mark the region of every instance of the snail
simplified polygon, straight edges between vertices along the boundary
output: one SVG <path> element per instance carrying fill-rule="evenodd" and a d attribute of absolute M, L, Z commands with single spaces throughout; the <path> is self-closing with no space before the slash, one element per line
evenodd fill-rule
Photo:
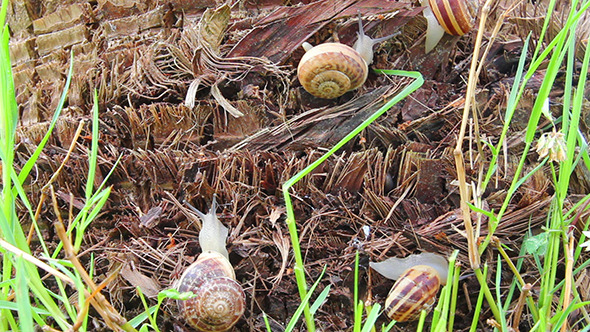
<path fill-rule="evenodd" d="M 400 32 L 381 38 L 373 39 L 365 35 L 359 12 L 359 26 L 358 39 L 352 47 L 339 43 L 324 43 L 313 47 L 308 42 L 302 45 L 306 52 L 299 63 L 297 70 L 299 81 L 306 91 L 319 98 L 330 99 L 336 98 L 349 91 L 354 90 L 363 85 L 368 75 L 368 66 L 373 62 L 373 46 L 398 34 Z"/>
<path fill-rule="evenodd" d="M 440 284 L 446 284 L 447 276 L 447 268 L 448 264 L 445 258 L 439 255 L 431 253 L 423 253 L 416 255 L 411 255 L 405 258 L 401 259 L 393 257 L 378 263 L 370 262 L 371 267 L 385 277 L 391 279 L 397 279 L 387 297 L 385 304 L 385 311 L 390 319 L 400 322 L 412 321 L 418 319 L 422 310 L 430 311 L 436 300 L 436 296 L 439 290 Z"/>
<path fill-rule="evenodd" d="M 427 20 L 427 27 L 425 47 L 426 53 L 430 52 L 437 44 L 442 37 L 445 31 L 451 35 L 460 36 L 465 34 L 472 28 L 479 9 L 479 0 L 421 0 L 422 5 L 426 7 L 423 12 L 424 16 Z"/>
<path fill-rule="evenodd" d="M 181 315 L 189 325 L 200 331 L 227 331 L 240 319 L 245 310 L 245 295 L 241 286 L 235 279 L 235 272 L 228 259 L 228 255 L 225 243 L 228 234 L 228 230 L 218 219 L 216 215 L 216 199 L 214 195 L 210 211 L 206 215 L 189 205 L 203 221 L 201 230 L 199 234 L 199 242 L 203 251 L 197 258 L 184 272 L 175 285 L 178 292 L 193 292 L 196 296 L 186 300 L 176 300 Z"/>

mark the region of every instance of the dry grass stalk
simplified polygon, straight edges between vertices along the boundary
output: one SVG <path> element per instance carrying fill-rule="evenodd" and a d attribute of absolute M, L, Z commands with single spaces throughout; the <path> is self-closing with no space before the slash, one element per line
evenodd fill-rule
<path fill-rule="evenodd" d="M 78 260 L 76 252 L 67 233 L 62 220 L 53 186 L 50 186 L 51 195 L 54 211 L 56 218 L 54 225 L 56 232 L 62 243 L 66 258 L 71 262 L 86 285 L 92 292 L 85 291 L 87 299 L 86 305 L 92 304 L 95 309 L 101 316 L 104 320 L 105 324 L 115 331 L 136 331 L 113 307 L 104 296 L 100 293 L 100 289 L 88 274 L 80 261 Z M 84 316 L 79 316 L 79 324 Z M 81 314 L 86 308 L 79 313 Z"/>

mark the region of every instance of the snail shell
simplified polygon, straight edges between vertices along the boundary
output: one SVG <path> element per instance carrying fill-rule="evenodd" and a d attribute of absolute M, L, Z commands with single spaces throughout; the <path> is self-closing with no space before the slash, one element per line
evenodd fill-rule
<path fill-rule="evenodd" d="M 329 99 L 338 97 L 351 90 L 358 89 L 365 81 L 368 74 L 368 66 L 366 62 L 358 52 L 352 48 L 346 45 L 338 43 L 324 43 L 312 48 L 305 53 L 300 62 L 297 69 L 299 81 L 307 92 L 315 96 L 321 98 Z"/>
<path fill-rule="evenodd" d="M 452 35 L 460 36 L 472 29 L 479 7 L 479 0 L 428 0 L 429 5 L 436 19 L 446 32 Z"/>
<path fill-rule="evenodd" d="M 213 251 L 207 251 L 199 255 L 196 261 L 188 267 L 177 282 L 176 286 L 179 292 L 193 292 L 196 296 L 187 300 L 176 300 L 181 315 L 189 325 L 200 331 L 227 331 L 240 319 L 245 310 L 245 295 L 243 289 L 235 279 L 235 273 L 230 263 L 221 253 Z"/>
<path fill-rule="evenodd" d="M 427 252 L 410 256 L 403 258 L 392 257 L 382 262 L 370 262 L 370 266 L 376 271 L 387 278 L 397 280 L 388 295 L 385 304 L 385 311 L 390 318 L 400 322 L 410 321 L 418 319 L 422 310 L 429 311 L 435 302 L 438 291 L 441 283 L 445 285 L 447 281 L 448 267 L 447 261 L 443 256 L 433 253 Z"/>
<path fill-rule="evenodd" d="M 418 319 L 422 310 L 430 311 L 435 302 L 441 281 L 439 274 L 433 267 L 426 265 L 417 265 L 405 271 L 396 282 L 389 293 L 385 303 L 385 311 L 390 318 L 399 322 L 411 321 Z"/>

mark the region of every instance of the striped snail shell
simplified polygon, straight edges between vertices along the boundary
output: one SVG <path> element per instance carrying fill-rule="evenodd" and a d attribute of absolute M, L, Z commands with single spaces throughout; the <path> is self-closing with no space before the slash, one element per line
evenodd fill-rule
<path fill-rule="evenodd" d="M 477 0 L 428 0 L 429 5 L 435 17 L 446 32 L 452 35 L 460 36 L 472 29 L 479 8 L 479 4 Z"/>
<path fill-rule="evenodd" d="M 228 230 L 219 220 L 216 215 L 216 195 L 213 195 L 211 207 L 207 215 L 187 203 L 190 208 L 202 219 L 201 231 L 199 233 L 199 243 L 203 251 L 197 258 L 184 272 L 181 277 L 176 283 L 176 287 L 179 292 L 193 292 L 196 296 L 186 300 L 176 300 L 181 315 L 188 324 L 200 331 L 227 331 L 238 322 L 245 310 L 245 295 L 241 286 L 235 279 L 235 272 L 229 260 L 226 245 Z"/>
<path fill-rule="evenodd" d="M 427 265 L 418 265 L 407 270 L 396 282 L 388 294 L 385 304 L 385 311 L 389 318 L 401 322 L 416 320 L 418 319 L 422 310 L 430 311 L 436 300 L 441 281 L 438 272 L 433 268 Z"/>
<path fill-rule="evenodd" d="M 431 253 L 424 253 L 416 255 L 411 255 L 405 258 L 399 258 L 393 257 L 378 263 L 371 262 L 370 266 L 379 273 L 388 278 L 397 280 L 388 294 L 385 304 L 385 311 L 390 318 L 399 322 L 404 322 L 418 319 L 422 311 L 430 311 L 436 300 L 436 296 L 441 284 L 446 284 L 447 274 L 447 260 L 442 256 Z"/>
<path fill-rule="evenodd" d="M 428 22 L 426 41 L 426 52 L 428 53 L 438 42 L 444 33 L 443 30 L 452 35 L 459 36 L 463 35 L 472 29 L 479 10 L 480 3 L 479 0 L 422 0 L 422 4 L 427 7 L 424 11 L 424 15 Z"/>
<path fill-rule="evenodd" d="M 245 310 L 245 295 L 241 286 L 235 279 L 235 273 L 229 261 L 219 252 L 207 251 L 199 255 L 196 261 L 188 267 L 177 282 L 176 287 L 179 292 L 193 292 L 196 296 L 186 300 L 176 300 L 181 315 L 188 324 L 199 331 L 227 331 L 240 319 Z"/>

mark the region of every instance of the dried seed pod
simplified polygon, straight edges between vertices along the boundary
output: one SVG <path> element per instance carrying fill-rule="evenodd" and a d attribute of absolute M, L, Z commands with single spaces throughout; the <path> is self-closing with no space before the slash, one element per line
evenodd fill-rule
<path fill-rule="evenodd" d="M 447 274 L 447 262 L 444 257 L 431 253 L 424 253 L 417 255 L 412 255 L 402 259 L 395 258 L 391 258 L 383 262 L 377 263 L 370 262 L 370 266 L 385 277 L 397 280 L 388 295 L 385 304 L 385 311 L 390 318 L 400 322 L 415 320 L 419 317 L 422 310 L 430 311 L 436 300 L 436 295 L 441 284 L 446 284 Z"/>

